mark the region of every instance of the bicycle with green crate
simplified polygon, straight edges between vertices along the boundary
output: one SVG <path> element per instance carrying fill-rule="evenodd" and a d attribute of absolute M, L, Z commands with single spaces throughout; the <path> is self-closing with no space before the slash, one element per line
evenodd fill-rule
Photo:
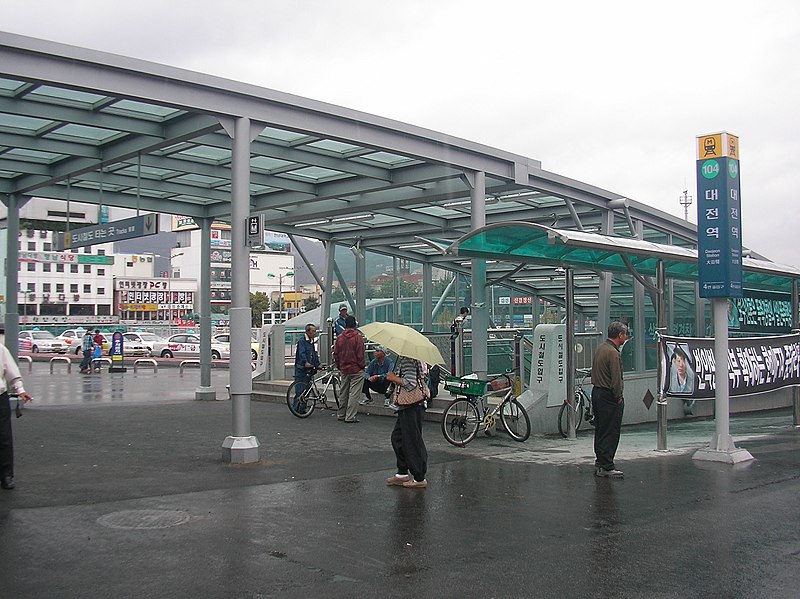
<path fill-rule="evenodd" d="M 442 433 L 447 441 L 456 446 L 462 447 L 472 441 L 481 427 L 489 434 L 496 426 L 498 418 L 511 438 L 521 443 L 529 438 L 531 427 L 529 418 L 525 410 L 516 398 L 513 372 L 508 371 L 486 381 L 472 378 L 446 376 L 444 381 L 445 389 L 458 396 L 444 412 L 441 424 Z M 500 402 L 493 402 L 499 398 Z"/>

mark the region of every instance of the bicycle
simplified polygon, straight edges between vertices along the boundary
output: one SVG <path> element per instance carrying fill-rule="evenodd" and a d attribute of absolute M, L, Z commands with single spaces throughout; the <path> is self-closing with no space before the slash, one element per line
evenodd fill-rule
<path fill-rule="evenodd" d="M 455 400 L 444 412 L 441 424 L 442 433 L 447 441 L 456 446 L 463 447 L 473 440 L 482 425 L 487 435 L 496 427 L 498 416 L 509 436 L 516 441 L 523 442 L 529 438 L 531 427 L 529 418 L 525 410 L 513 394 L 515 389 L 513 376 L 508 372 L 485 381 L 474 379 L 445 376 L 445 389 L 465 396 Z M 490 408 L 487 399 L 500 397 L 500 402 Z"/>
<path fill-rule="evenodd" d="M 581 378 L 575 389 L 575 404 L 574 409 L 566 398 L 560 409 L 558 417 L 558 429 L 561 436 L 567 438 L 569 410 L 574 410 L 575 420 L 576 425 L 575 430 L 576 434 L 580 427 L 583 421 L 592 426 L 594 422 L 594 416 L 592 404 L 590 397 L 584 387 L 591 374 L 591 369 L 576 369 L 576 372 Z"/>
<path fill-rule="evenodd" d="M 321 409 L 339 409 L 339 402 L 338 391 L 341 384 L 338 372 L 330 367 L 320 367 L 321 375 L 315 378 L 313 374 L 309 382 L 296 401 L 294 392 L 298 381 L 294 381 L 287 390 L 286 401 L 291 413 L 298 418 L 307 418 L 313 413 L 318 403 L 322 404 Z M 328 405 L 329 391 L 332 395 L 335 407 Z"/>

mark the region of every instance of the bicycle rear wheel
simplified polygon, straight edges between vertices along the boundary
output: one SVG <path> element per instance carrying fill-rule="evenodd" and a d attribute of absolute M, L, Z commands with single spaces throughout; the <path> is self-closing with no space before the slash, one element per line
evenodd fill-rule
<path fill-rule="evenodd" d="M 441 423 L 442 432 L 446 440 L 453 445 L 461 447 L 469 443 L 476 436 L 481 420 L 477 409 L 473 403 L 466 399 L 456 399 L 445 411 Z"/>
<path fill-rule="evenodd" d="M 568 415 L 572 408 L 567 402 L 565 402 L 560 409 L 558 419 L 558 428 L 559 432 L 563 438 L 567 438 L 568 424 Z M 584 400 L 581 394 L 578 392 L 575 397 L 576 405 L 575 417 L 576 421 L 575 433 L 580 429 L 583 416 L 584 408 Z"/>
<path fill-rule="evenodd" d="M 306 418 L 312 414 L 316 406 L 316 401 L 318 398 L 318 391 L 313 383 L 309 383 L 300 396 L 295 400 L 295 392 L 297 380 L 288 387 L 286 395 L 286 401 L 290 411 L 294 415 L 299 418 Z"/>
<path fill-rule="evenodd" d="M 523 442 L 528 439 L 531 431 L 530 421 L 526 411 L 516 399 L 501 404 L 500 413 L 501 422 L 511 438 L 519 442 Z"/>

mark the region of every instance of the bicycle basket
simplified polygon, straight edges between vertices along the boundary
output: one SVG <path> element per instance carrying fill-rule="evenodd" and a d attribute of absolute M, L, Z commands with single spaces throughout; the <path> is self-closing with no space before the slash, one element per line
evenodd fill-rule
<path fill-rule="evenodd" d="M 506 389 L 513 385 L 513 378 L 503 376 L 493 380 L 489 383 L 493 391 L 497 391 Z"/>
<path fill-rule="evenodd" d="M 453 394 L 458 394 L 474 396 L 481 396 L 485 394 L 487 382 L 476 379 L 469 379 L 449 376 L 445 376 L 444 382 L 445 388 Z"/>

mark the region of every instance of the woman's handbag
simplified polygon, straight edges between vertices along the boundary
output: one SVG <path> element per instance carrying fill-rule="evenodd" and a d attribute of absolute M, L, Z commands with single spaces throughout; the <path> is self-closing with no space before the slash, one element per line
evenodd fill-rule
<path fill-rule="evenodd" d="M 429 399 L 429 391 L 427 386 L 420 378 L 418 370 L 417 373 L 417 385 L 410 390 L 405 389 L 401 383 L 396 385 L 395 404 L 399 406 L 407 406 L 416 404 Z"/>

